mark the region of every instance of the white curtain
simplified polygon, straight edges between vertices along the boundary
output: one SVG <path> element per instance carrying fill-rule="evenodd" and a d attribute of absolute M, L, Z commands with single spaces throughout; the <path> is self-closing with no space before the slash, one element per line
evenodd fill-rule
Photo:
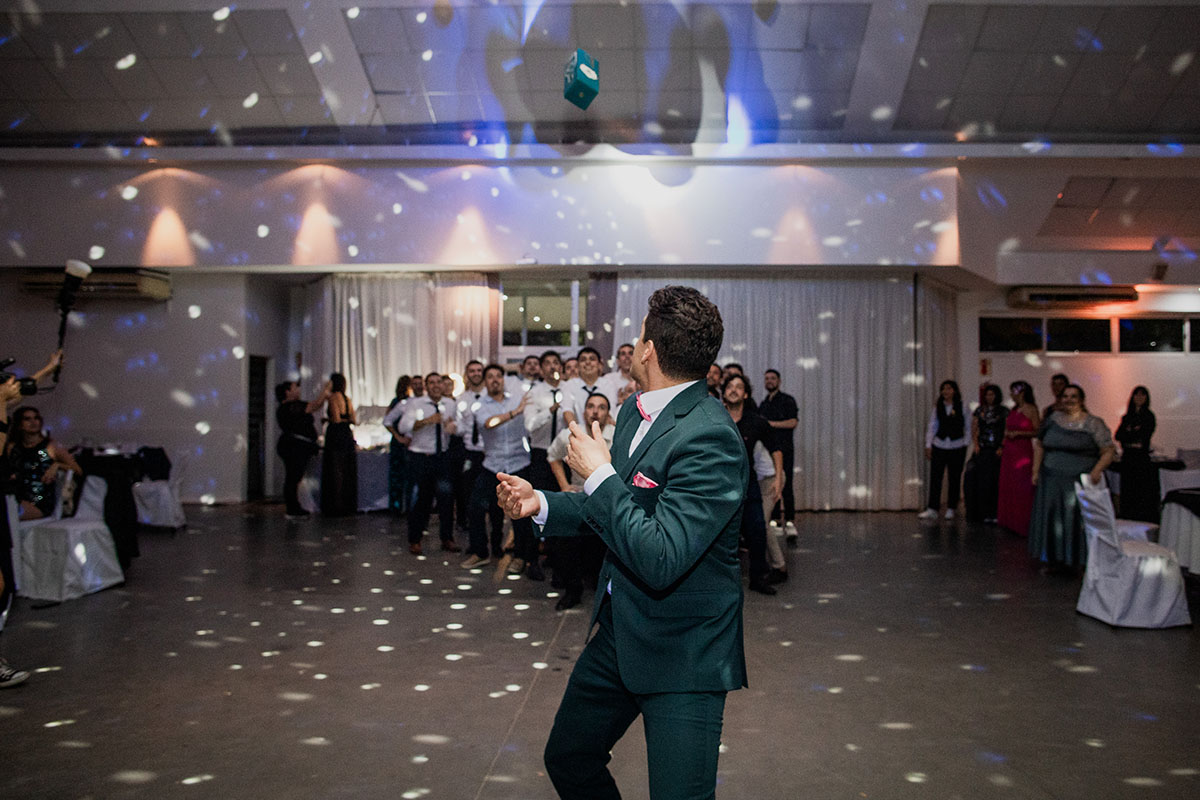
<path fill-rule="evenodd" d="M 763 372 L 770 367 L 782 372 L 782 389 L 795 397 L 799 410 L 794 481 L 797 507 L 817 510 L 840 509 L 877 510 L 918 508 L 922 503 L 924 477 L 923 434 L 932 397 L 929 385 L 954 372 L 954 295 L 951 290 L 924 286 L 914 279 L 692 278 L 623 278 L 618 281 L 614 340 L 631 342 L 638 334 L 651 292 L 669 283 L 694 286 L 716 303 L 725 323 L 725 338 L 718 362 L 741 362 L 752 383 L 756 400 L 765 396 L 761 386 Z"/>
<path fill-rule="evenodd" d="M 358 407 L 386 406 L 394 395 L 395 382 L 401 374 L 423 374 L 433 371 L 460 373 L 470 358 L 485 360 L 493 350 L 492 308 L 497 301 L 496 292 L 488 288 L 484 275 L 473 273 L 448 273 L 431 276 L 407 274 L 332 275 L 307 288 L 300 341 L 306 365 L 301 375 L 318 381 L 335 370 L 347 375 L 348 391 Z"/>

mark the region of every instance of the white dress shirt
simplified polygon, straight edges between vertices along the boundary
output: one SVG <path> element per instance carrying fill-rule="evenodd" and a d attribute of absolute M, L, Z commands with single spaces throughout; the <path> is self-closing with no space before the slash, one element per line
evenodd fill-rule
<path fill-rule="evenodd" d="M 525 426 L 529 436 L 531 449 L 549 449 L 553 439 L 560 432 L 568 429 L 563 416 L 563 390 L 561 382 L 558 386 L 552 386 L 547 382 L 542 381 L 535 384 L 530 391 L 530 399 L 524 412 Z M 556 403 L 560 404 L 559 409 L 552 413 L 550 409 Z"/>
<path fill-rule="evenodd" d="M 449 452 L 450 434 L 446 429 L 446 423 L 456 419 L 454 401 L 449 398 L 443 398 L 435 404 L 428 396 L 413 398 L 407 403 L 397 428 L 402 435 L 411 436 L 411 442 L 408 448 L 410 452 L 431 455 L 439 452 L 437 438 L 439 425 L 435 424 L 426 425 L 419 429 L 415 429 L 416 423 L 441 412 L 443 421 L 440 425 L 441 441 L 440 453 Z"/>

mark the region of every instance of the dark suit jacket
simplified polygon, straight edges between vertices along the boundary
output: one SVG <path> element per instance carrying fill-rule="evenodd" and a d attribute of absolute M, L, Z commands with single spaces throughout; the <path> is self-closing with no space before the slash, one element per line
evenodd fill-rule
<path fill-rule="evenodd" d="M 625 404 L 617 422 L 612 449 L 615 474 L 604 481 L 590 497 L 581 493 L 545 493 L 549 507 L 544 535 L 599 534 L 608 547 L 594 603 L 593 625 L 610 581 L 617 659 L 623 682 L 634 693 L 729 691 L 747 685 L 743 645 L 741 573 L 738 546 L 742 507 L 748 482 L 748 466 L 742 441 L 727 412 L 700 381 L 679 393 L 660 414 L 631 457 L 628 449 L 641 420 L 634 403 Z M 651 489 L 632 485 L 638 472 L 659 485 Z"/>

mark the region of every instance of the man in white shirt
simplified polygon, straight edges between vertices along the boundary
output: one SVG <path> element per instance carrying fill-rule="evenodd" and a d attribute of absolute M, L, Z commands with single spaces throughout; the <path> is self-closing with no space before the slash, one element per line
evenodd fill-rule
<path fill-rule="evenodd" d="M 409 468 L 417 487 L 417 501 L 408 518 L 409 551 L 418 556 L 422 551 L 421 539 L 428 521 L 435 495 L 439 512 L 439 533 L 443 552 L 460 552 L 461 548 L 453 540 L 453 486 L 450 468 L 450 438 L 456 429 L 455 402 L 442 394 L 444 382 L 439 373 L 429 373 L 424 380 L 427 396 L 413 398 L 406 404 L 397 429 L 400 434 L 412 437 L 409 446 Z"/>
<path fill-rule="evenodd" d="M 553 553 L 555 577 L 563 583 L 563 593 L 556 604 L 556 610 L 565 610 L 575 607 L 581 602 L 584 576 L 590 576 L 590 583 L 594 584 L 604 557 L 605 545 L 597 535 L 576 537 L 558 537 L 546 540 Z M 555 482 L 553 489 L 566 492 L 583 492 L 585 482 L 582 475 L 572 473 L 569 480 L 565 464 L 571 432 L 565 427 L 554 439 L 547 452 L 547 460 Z M 594 421 L 600 424 L 603 438 L 611 446 L 615 426 L 611 421 L 607 397 L 599 392 L 586 399 L 583 421 L 586 430 L 590 430 Z"/>
<path fill-rule="evenodd" d="M 461 424 L 457 426 L 458 432 L 452 444 L 451 470 L 453 476 L 457 525 L 461 530 L 467 531 L 468 508 L 469 498 L 476 479 L 482 467 L 483 455 L 483 444 L 481 434 L 481 423 L 473 420 L 471 426 L 464 428 Z M 473 405 L 479 402 L 486 392 L 483 379 L 484 365 L 480 361 L 472 359 L 464 367 L 464 389 L 456 398 L 456 413 L 459 418 Z"/>
<path fill-rule="evenodd" d="M 535 487 L 552 490 L 556 488 L 553 477 L 546 462 L 546 452 L 554 438 L 560 431 L 567 429 L 562 413 L 563 390 L 561 377 L 562 367 L 560 355 L 556 351 L 548 350 L 539 358 L 539 370 L 544 379 L 532 385 L 529 394 L 529 403 L 524 413 L 526 430 L 529 436 L 531 451 L 530 481 Z"/>
<path fill-rule="evenodd" d="M 599 352 L 591 347 L 585 347 L 580 350 L 577 358 L 579 369 L 579 376 L 564 382 L 564 419 L 567 424 L 581 419 L 587 398 L 597 392 L 602 393 L 608 398 L 610 409 L 615 409 L 617 405 L 616 392 L 610 390 L 601 383 L 601 358 Z"/>
<path fill-rule="evenodd" d="M 601 377 L 600 382 L 611 399 L 615 395 L 616 403 L 609 415 L 615 420 L 619 414 L 621 406 L 629 396 L 635 395 L 639 388 L 631 373 L 631 369 L 634 349 L 632 344 L 627 343 L 621 345 L 617 350 L 615 359 L 616 365 L 615 369 Z"/>

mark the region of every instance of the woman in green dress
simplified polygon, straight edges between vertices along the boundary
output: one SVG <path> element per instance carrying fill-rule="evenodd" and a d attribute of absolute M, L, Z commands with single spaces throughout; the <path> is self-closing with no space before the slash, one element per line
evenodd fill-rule
<path fill-rule="evenodd" d="M 1082 522 L 1074 487 L 1081 474 L 1087 473 L 1092 483 L 1099 483 L 1103 472 L 1113 460 L 1115 449 L 1110 431 L 1103 420 L 1087 412 L 1084 390 L 1072 383 L 1062 392 L 1059 409 L 1047 416 L 1033 441 L 1033 477 L 1035 493 L 1029 532 L 1029 552 L 1033 558 L 1046 563 L 1050 572 L 1074 572 L 1086 561 L 1086 550 Z"/>

